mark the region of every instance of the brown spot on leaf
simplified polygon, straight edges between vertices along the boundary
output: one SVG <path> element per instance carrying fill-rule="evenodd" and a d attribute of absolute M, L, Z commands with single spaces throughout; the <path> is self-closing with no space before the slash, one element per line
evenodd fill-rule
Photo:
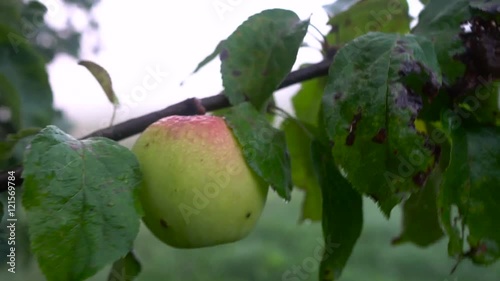
<path fill-rule="evenodd" d="M 160 225 L 165 228 L 168 228 L 169 226 L 165 220 L 164 219 L 160 219 Z"/>
<path fill-rule="evenodd" d="M 358 113 L 355 114 L 352 121 L 348 131 L 349 133 L 347 137 L 346 138 L 346 145 L 350 146 L 353 145 L 355 138 L 355 132 L 357 128 L 357 126 L 362 117 L 362 114 L 361 109 L 358 109 Z"/>
<path fill-rule="evenodd" d="M 267 68 L 261 72 L 261 75 L 264 76 L 268 76 L 269 75 L 269 71 Z"/>
<path fill-rule="evenodd" d="M 222 49 L 219 56 L 221 61 L 227 59 L 229 57 L 229 53 L 228 53 L 227 49 Z"/>
<path fill-rule="evenodd" d="M 323 281 L 332 280 L 336 277 L 334 276 L 333 275 L 333 271 L 329 268 L 325 268 L 323 271 L 322 275 L 323 275 L 321 279 Z"/>
<path fill-rule="evenodd" d="M 400 236 L 396 237 L 394 237 L 391 241 L 391 245 L 396 245 L 401 243 L 402 239 L 402 237 Z"/>
<path fill-rule="evenodd" d="M 424 186 L 425 183 L 427 179 L 429 173 L 427 172 L 418 171 L 412 178 L 413 182 L 419 186 L 421 187 Z"/>
<path fill-rule="evenodd" d="M 149 147 L 150 143 L 149 142 L 145 144 L 145 148 Z"/>
<path fill-rule="evenodd" d="M 343 93 L 341 92 L 336 92 L 334 96 L 334 100 L 337 101 L 341 99 L 343 95 Z"/>
<path fill-rule="evenodd" d="M 352 146 L 355 140 L 355 134 L 356 133 L 352 132 L 351 133 L 350 132 L 346 138 L 346 140 L 345 144 L 348 146 Z"/>
<path fill-rule="evenodd" d="M 385 128 L 381 128 L 377 133 L 372 139 L 373 142 L 381 144 L 385 142 L 387 138 L 387 130 Z"/>
<path fill-rule="evenodd" d="M 393 154 L 396 155 L 398 154 L 398 150 L 396 149 L 394 149 Z"/>
<path fill-rule="evenodd" d="M 435 83 L 433 80 L 438 78 L 433 78 L 435 79 L 431 79 L 431 81 L 426 81 L 423 86 L 422 91 L 424 93 L 427 95 L 429 103 L 431 103 L 438 94 L 439 92 L 439 87 L 435 85 L 439 83 L 436 81 Z"/>
<path fill-rule="evenodd" d="M 396 53 L 403 54 L 406 50 L 403 46 L 397 45 L 399 46 L 396 46 L 394 50 Z"/>
<path fill-rule="evenodd" d="M 250 219 L 251 213 L 251 212 L 248 212 L 246 215 L 247 220 L 249 217 Z"/>
<path fill-rule="evenodd" d="M 433 152 L 433 154 L 435 158 L 435 162 L 438 163 L 440 161 L 441 153 L 442 151 L 441 146 L 437 145 L 435 145 L 432 154 Z"/>
<path fill-rule="evenodd" d="M 232 73 L 233 76 L 237 77 L 241 75 L 241 71 L 235 70 L 233 70 Z"/>
<path fill-rule="evenodd" d="M 354 116 L 351 124 L 353 132 L 355 130 L 356 130 L 358 122 L 361 120 L 362 116 L 361 110 L 359 109 L 358 108 L 358 113 Z"/>

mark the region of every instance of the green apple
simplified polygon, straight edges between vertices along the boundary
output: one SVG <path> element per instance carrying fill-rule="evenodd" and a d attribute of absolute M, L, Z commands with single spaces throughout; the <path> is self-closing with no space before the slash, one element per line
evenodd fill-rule
<path fill-rule="evenodd" d="M 237 241 L 247 236 L 254 227 L 264 207 L 268 191 L 268 185 L 257 176 L 246 163 L 240 147 L 223 118 L 214 116 L 170 116 L 153 123 L 143 132 L 134 145 L 132 150 L 138 159 L 143 176 L 143 183 L 139 193 L 144 212 L 143 221 L 155 236 L 170 246 L 181 248 L 196 248 L 217 245 Z"/>

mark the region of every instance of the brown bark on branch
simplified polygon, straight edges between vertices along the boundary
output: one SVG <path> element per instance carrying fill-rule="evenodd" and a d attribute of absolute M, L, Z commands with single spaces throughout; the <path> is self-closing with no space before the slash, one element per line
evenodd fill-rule
<path fill-rule="evenodd" d="M 210 97 L 200 99 L 194 98 L 187 99 L 179 103 L 167 107 L 161 110 L 150 113 L 115 125 L 110 127 L 98 130 L 81 138 L 82 139 L 93 137 L 105 137 L 116 141 L 121 140 L 139 133 L 146 129 L 149 125 L 162 118 L 173 115 L 197 115 L 216 110 L 226 108 L 230 106 L 228 99 L 224 96 L 223 92 Z M 329 67 L 332 61 L 331 58 L 323 61 L 295 71 L 291 72 L 278 87 L 278 89 L 284 88 L 293 84 L 305 81 L 310 79 L 327 75 Z M 15 167 L 0 173 L 0 192 L 5 192 L 8 188 L 8 171 L 15 171 L 15 184 L 18 188 L 22 183 L 22 167 Z"/>

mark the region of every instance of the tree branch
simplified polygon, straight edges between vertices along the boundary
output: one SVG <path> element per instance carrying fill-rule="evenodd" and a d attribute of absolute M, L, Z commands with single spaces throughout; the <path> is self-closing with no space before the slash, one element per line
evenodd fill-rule
<path fill-rule="evenodd" d="M 223 92 L 213 96 L 201 99 L 193 98 L 187 99 L 179 103 L 167 107 L 161 110 L 150 113 L 115 125 L 110 127 L 98 130 L 83 137 L 80 139 L 86 139 L 92 137 L 105 137 L 116 141 L 121 140 L 139 133 L 145 129 L 151 124 L 162 118 L 173 115 L 195 115 L 204 114 L 207 112 L 230 107 L 230 104 Z M 283 82 L 279 85 L 278 89 L 284 88 L 293 84 L 305 81 L 310 79 L 327 75 L 329 67 L 333 59 L 326 59 L 326 60 L 292 72 L 285 78 Z M 8 171 L 15 171 L 15 184 L 18 188 L 22 183 L 22 167 L 19 166 L 0 173 L 0 192 L 5 192 L 8 188 Z"/>

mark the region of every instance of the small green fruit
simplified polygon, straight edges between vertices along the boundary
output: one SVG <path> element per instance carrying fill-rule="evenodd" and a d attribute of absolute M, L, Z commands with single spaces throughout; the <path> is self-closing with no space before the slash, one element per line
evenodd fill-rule
<path fill-rule="evenodd" d="M 142 220 L 155 236 L 167 244 L 179 248 L 199 248 L 238 241 L 248 235 L 255 225 L 262 212 L 267 197 L 268 187 L 250 168 L 246 163 L 240 147 L 223 119 L 215 116 L 171 116 L 160 120 L 148 127 L 137 140 L 132 149 L 138 159 L 143 176 L 143 184 L 140 193 L 141 202 L 145 213 Z"/>

